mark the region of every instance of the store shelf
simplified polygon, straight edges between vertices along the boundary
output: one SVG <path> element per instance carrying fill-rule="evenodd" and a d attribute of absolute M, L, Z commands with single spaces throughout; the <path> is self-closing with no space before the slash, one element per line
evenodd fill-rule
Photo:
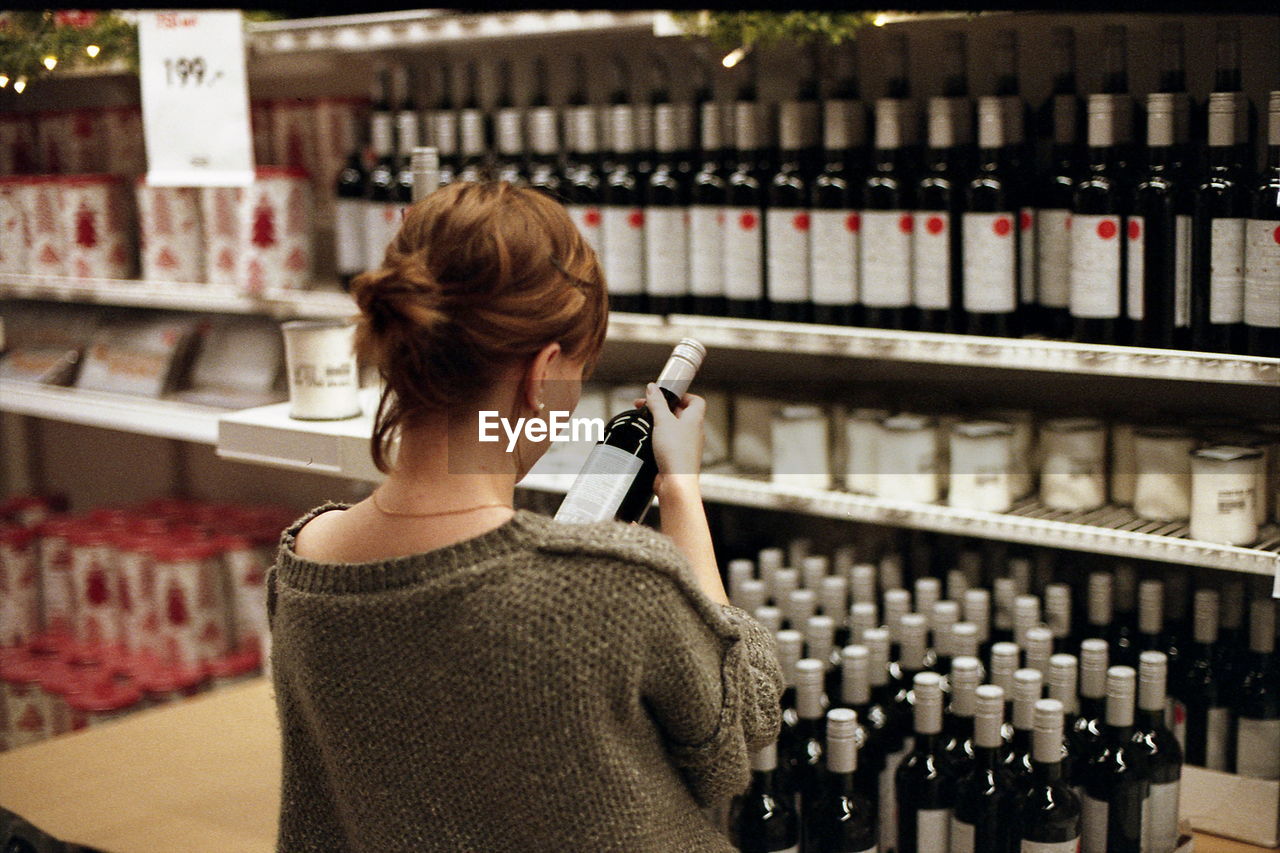
<path fill-rule="evenodd" d="M 0 380 L 0 411 L 108 429 L 210 445 L 216 444 L 218 435 L 218 418 L 225 410 L 176 401 L 156 400 L 135 396 L 40 385 L 11 380 Z"/>
<path fill-rule="evenodd" d="M 655 23 L 665 20 L 662 13 L 639 11 L 564 10 L 461 14 L 445 10 L 419 10 L 253 23 L 247 26 L 248 44 L 258 54 L 291 53 L 326 50 L 363 51 L 412 47 L 436 43 L 451 43 L 549 35 L 584 35 L 608 33 L 655 33 Z M 658 35 L 670 26 L 660 26 Z"/>

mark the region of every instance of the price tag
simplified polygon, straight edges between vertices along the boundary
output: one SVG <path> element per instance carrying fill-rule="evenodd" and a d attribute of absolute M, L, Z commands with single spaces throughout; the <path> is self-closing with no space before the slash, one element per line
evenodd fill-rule
<path fill-rule="evenodd" d="M 254 179 L 242 15 L 239 11 L 180 11 L 139 12 L 140 80 L 149 183 L 156 186 L 248 186 Z"/>

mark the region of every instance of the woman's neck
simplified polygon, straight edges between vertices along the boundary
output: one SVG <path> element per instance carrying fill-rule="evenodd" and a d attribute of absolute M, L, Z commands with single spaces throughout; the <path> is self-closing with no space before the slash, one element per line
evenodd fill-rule
<path fill-rule="evenodd" d="M 428 512 L 495 504 L 512 505 L 518 463 L 513 454 L 506 452 L 504 444 L 481 444 L 476 439 L 476 425 L 468 418 L 450 418 L 446 415 L 433 416 L 402 430 L 394 468 L 380 489 L 380 505 L 386 510 L 406 512 Z"/>

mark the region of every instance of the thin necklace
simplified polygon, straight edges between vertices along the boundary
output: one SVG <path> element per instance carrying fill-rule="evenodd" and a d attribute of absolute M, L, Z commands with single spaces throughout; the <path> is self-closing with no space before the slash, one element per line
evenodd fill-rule
<path fill-rule="evenodd" d="M 377 489 L 371 495 L 372 503 L 378 511 L 388 516 L 394 517 L 421 518 L 461 514 L 489 508 L 499 508 L 512 509 L 508 503 L 496 503 L 484 504 L 457 509 L 418 513 L 387 510 L 379 503 Z"/>

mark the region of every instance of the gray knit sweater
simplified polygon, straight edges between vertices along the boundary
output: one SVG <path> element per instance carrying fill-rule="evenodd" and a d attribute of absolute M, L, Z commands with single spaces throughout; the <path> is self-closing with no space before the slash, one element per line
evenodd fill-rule
<path fill-rule="evenodd" d="M 745 789 L 749 781 L 749 752 L 778 734 L 781 676 L 768 630 L 739 609 L 714 604 L 695 588 L 687 563 L 670 540 L 646 528 L 613 522 L 569 526 L 522 510 L 500 528 L 429 553 L 364 564 L 321 564 L 298 557 L 293 550 L 295 534 L 314 515 L 343 505 L 329 504 L 314 510 L 285 531 L 268 586 L 272 618 L 274 687 L 283 740 L 283 778 L 278 850 L 557 853 L 693 853 L 734 849 L 700 810 Z"/>

